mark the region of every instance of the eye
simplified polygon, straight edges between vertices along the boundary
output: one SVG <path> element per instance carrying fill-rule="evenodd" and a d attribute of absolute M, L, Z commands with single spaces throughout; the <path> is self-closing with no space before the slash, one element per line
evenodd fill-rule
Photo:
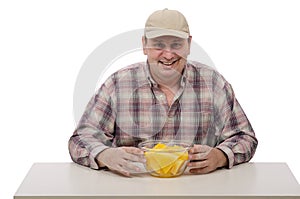
<path fill-rule="evenodd" d="M 164 49 L 165 48 L 165 44 L 161 43 L 156 43 L 152 46 L 154 46 L 154 48 L 159 49 Z"/>
<path fill-rule="evenodd" d="M 172 43 L 171 46 L 172 49 L 180 49 L 182 46 L 182 44 L 180 43 Z"/>

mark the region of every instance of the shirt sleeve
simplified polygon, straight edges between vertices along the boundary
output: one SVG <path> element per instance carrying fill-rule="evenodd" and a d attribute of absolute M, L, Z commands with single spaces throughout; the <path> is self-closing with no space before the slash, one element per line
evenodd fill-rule
<path fill-rule="evenodd" d="M 221 76 L 222 81 L 216 84 L 216 89 L 214 93 L 215 94 L 214 101 L 214 113 L 214 124 L 217 129 L 216 134 L 218 134 L 218 142 L 216 147 L 224 152 L 227 156 L 229 165 L 227 166 L 230 168 L 234 165 L 242 163 L 247 162 L 252 158 L 255 152 L 258 142 L 255 136 L 254 131 L 247 117 L 239 103 L 236 98 L 232 88 L 230 84 Z"/>
<path fill-rule="evenodd" d="M 111 93 L 108 88 L 104 83 L 97 93 L 93 96 L 89 102 L 79 123 L 73 134 L 69 140 L 69 152 L 71 157 L 73 161 L 79 164 L 95 169 L 100 169 L 95 159 L 98 154 L 105 149 L 110 147 L 112 145 L 114 124 L 115 122 L 115 114 L 112 107 Z"/>

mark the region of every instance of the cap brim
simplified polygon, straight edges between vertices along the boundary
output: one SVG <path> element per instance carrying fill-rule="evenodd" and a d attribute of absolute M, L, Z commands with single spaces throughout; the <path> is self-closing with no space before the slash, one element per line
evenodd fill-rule
<path fill-rule="evenodd" d="M 175 30 L 169 29 L 158 28 L 150 27 L 146 27 L 145 30 L 145 34 L 146 38 L 154 38 L 164 36 L 173 36 L 186 39 L 189 37 L 189 33 Z"/>

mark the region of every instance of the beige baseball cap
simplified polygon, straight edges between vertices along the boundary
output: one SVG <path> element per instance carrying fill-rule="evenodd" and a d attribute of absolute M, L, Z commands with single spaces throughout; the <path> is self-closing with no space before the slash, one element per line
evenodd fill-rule
<path fill-rule="evenodd" d="M 169 35 L 181 38 L 187 38 L 190 36 L 189 27 L 186 19 L 183 14 L 178 11 L 174 10 L 163 9 L 165 10 L 160 10 L 156 11 L 150 15 L 146 22 L 145 27 L 145 36 L 148 38 L 152 38 Z"/>

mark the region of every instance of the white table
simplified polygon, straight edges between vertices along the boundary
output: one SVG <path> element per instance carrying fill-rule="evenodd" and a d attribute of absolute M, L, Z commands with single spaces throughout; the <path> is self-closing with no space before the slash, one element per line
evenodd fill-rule
<path fill-rule="evenodd" d="M 130 178 L 121 176 L 111 172 L 102 170 L 94 170 L 72 163 L 35 163 L 32 167 L 17 191 L 14 196 L 14 199 L 28 199 L 32 198 L 37 199 L 62 199 L 73 198 L 77 199 L 88 198 L 161 198 L 167 199 L 194 198 L 210 198 L 208 199 L 232 198 L 236 199 L 243 198 L 296 198 L 300 199 L 300 186 L 288 167 L 286 163 L 248 163 L 235 166 L 231 169 L 222 169 L 206 175 L 191 175 L 187 174 L 174 178 L 159 178 L 153 177 L 147 174 L 140 175 L 136 175 Z"/>

